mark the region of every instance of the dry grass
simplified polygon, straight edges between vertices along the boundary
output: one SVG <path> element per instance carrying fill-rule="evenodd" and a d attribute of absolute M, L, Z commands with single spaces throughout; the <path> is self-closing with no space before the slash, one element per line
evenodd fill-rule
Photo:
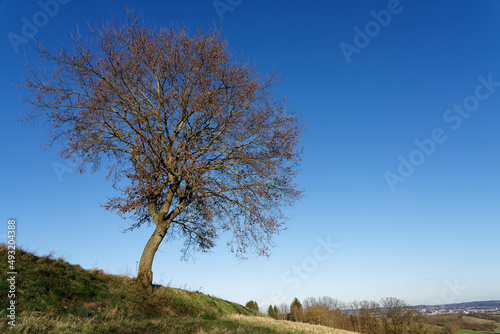
<path fill-rule="evenodd" d="M 152 319 L 141 321 L 123 317 L 115 317 L 110 319 L 83 318 L 70 315 L 63 317 L 56 317 L 34 313 L 30 313 L 19 317 L 12 333 L 56 333 L 60 334 L 87 333 L 120 333 L 125 334 L 146 333 L 175 333 L 180 334 L 184 333 L 209 334 L 243 334 L 247 333 L 296 334 L 302 333 L 323 334 L 355 334 L 347 331 L 316 325 L 276 320 L 266 317 L 237 315 L 235 314 L 226 316 L 214 321 L 190 318 L 169 318 Z"/>
<path fill-rule="evenodd" d="M 467 316 L 463 316 L 463 320 L 468 323 L 477 324 L 485 324 L 490 323 L 493 321 L 489 320 L 472 317 Z"/>
<path fill-rule="evenodd" d="M 249 327 L 246 325 L 250 325 L 262 327 L 266 327 L 273 331 L 273 333 L 301 333 L 324 334 L 353 334 L 353 332 L 337 329 L 319 325 L 314 325 L 297 322 L 275 320 L 268 317 L 244 316 L 242 315 L 234 314 L 226 317 L 227 318 L 240 323 L 245 327 Z M 231 333 L 224 331 L 211 331 L 206 333 L 215 334 L 219 334 Z M 244 330 L 240 333 L 246 333 Z M 199 332 L 200 334 L 206 332 Z"/>

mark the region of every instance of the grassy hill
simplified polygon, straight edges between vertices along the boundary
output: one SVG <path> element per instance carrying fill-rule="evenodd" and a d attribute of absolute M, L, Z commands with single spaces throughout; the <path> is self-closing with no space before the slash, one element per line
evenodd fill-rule
<path fill-rule="evenodd" d="M 1 317 L 0 332 L 25 333 L 198 333 L 327 333 L 346 334 L 350 332 L 318 326 L 274 320 L 259 313 L 249 310 L 238 304 L 197 292 L 158 286 L 151 292 L 147 292 L 137 287 L 131 277 L 107 274 L 99 270 L 86 270 L 77 265 L 72 265 L 61 259 L 54 259 L 50 256 L 40 256 L 18 249 L 16 253 L 16 319 L 16 326 L 12 328 L 7 323 L 8 298 L 0 298 Z M 4 296 L 9 289 L 7 281 L 7 252 L 5 244 L 0 244 L 0 253 L 4 263 L 0 272 L 0 290 Z"/>

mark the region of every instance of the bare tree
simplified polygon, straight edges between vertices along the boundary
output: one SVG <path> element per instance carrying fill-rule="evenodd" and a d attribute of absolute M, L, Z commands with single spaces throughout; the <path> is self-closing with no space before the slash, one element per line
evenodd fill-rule
<path fill-rule="evenodd" d="M 281 303 L 279 307 L 279 311 L 278 316 L 279 320 L 287 320 L 287 317 L 289 313 L 289 305 L 285 303 Z"/>
<path fill-rule="evenodd" d="M 329 318 L 329 310 L 327 306 L 323 303 L 321 299 L 319 299 L 312 297 L 310 297 L 303 300 L 303 321 L 307 323 L 322 325 L 327 326 L 332 326 Z"/>
<path fill-rule="evenodd" d="M 403 301 L 392 297 L 388 298 L 383 298 L 380 303 L 381 311 L 381 321 L 384 333 L 389 334 L 397 334 L 401 333 L 408 334 L 421 334 L 429 332 L 423 323 L 423 316 L 418 310 L 410 306 Z"/>
<path fill-rule="evenodd" d="M 361 316 L 360 312 L 361 304 L 357 301 L 353 301 L 352 303 L 351 301 L 350 308 L 351 308 L 353 317 L 352 318 L 352 324 L 356 330 L 357 331 L 361 333 L 362 328 L 361 323 Z"/>
<path fill-rule="evenodd" d="M 359 304 L 359 316 L 361 320 L 361 333 L 367 333 L 374 334 L 383 333 L 382 328 L 378 320 L 380 316 L 380 307 L 378 303 L 371 301 L 361 301 Z"/>
<path fill-rule="evenodd" d="M 286 219 L 281 209 L 296 202 L 301 193 L 294 181 L 299 165 L 301 151 L 297 146 L 303 127 L 295 113 L 286 110 L 283 99 L 277 99 L 271 92 L 280 77 L 275 73 L 260 75 L 256 68 L 232 59 L 227 43 L 218 31 L 190 33 L 188 29 L 173 27 L 157 29 L 145 24 L 132 13 L 124 26 L 109 22 L 99 29 L 92 29 L 90 38 L 85 38 L 78 32 L 71 37 L 71 47 L 51 52 L 38 43 L 35 48 L 51 68 L 29 66 L 23 85 L 29 89 L 25 99 L 34 109 L 24 117 L 25 121 L 47 126 L 49 146 L 58 141 L 62 144 L 61 156 L 78 162 L 80 171 L 106 169 L 120 195 L 110 199 L 104 206 L 126 218 L 134 218 L 130 229 L 154 224 L 154 231 L 143 251 L 138 271 L 138 280 L 144 287 L 152 287 L 152 266 L 154 255 L 165 236 L 182 236 L 185 241 L 184 256 L 192 250 L 209 251 L 223 231 L 232 231 L 231 251 L 244 258 L 248 251 L 268 256 L 273 236 L 281 231 Z"/>

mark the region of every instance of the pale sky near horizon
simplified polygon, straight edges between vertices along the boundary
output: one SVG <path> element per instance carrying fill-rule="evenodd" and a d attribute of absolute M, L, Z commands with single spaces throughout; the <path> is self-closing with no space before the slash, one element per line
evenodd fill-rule
<path fill-rule="evenodd" d="M 43 150 L 44 131 L 39 127 L 21 127 L 16 120 L 28 107 L 18 98 L 22 93 L 14 84 L 22 79 L 24 58 L 34 59 L 34 52 L 24 44 L 31 25 L 38 24 L 37 38 L 50 48 L 61 46 L 78 24 L 98 24 L 111 17 L 122 22 L 127 7 L 143 12 L 145 20 L 160 26 L 176 22 L 207 29 L 220 24 L 233 52 L 255 64 L 264 72 L 276 65 L 286 80 L 277 91 L 278 96 L 286 95 L 288 108 L 297 110 L 308 127 L 301 141 L 304 151 L 302 170 L 297 182 L 305 189 L 303 201 L 286 212 L 290 217 L 287 230 L 275 239 L 277 245 L 269 259 L 252 257 L 247 261 L 236 260 L 222 240 L 211 254 L 198 254 L 195 261 L 180 262 L 179 242 L 162 244 L 154 260 L 154 282 L 193 289 L 243 304 L 252 299 L 260 305 L 290 303 L 293 298 L 328 296 L 345 302 L 397 297 L 411 304 L 435 304 L 500 299 L 500 37 L 500 2 L 491 0 L 478 2 L 449 0 L 432 3 L 419 0 L 347 1 L 222 0 L 218 1 L 98 1 L 56 0 L 26 1 L 1 0 L 0 5 L 2 111 L 0 115 L 0 137 L 2 145 L 0 216 L 4 223 L 0 235 L 6 241 L 7 219 L 17 218 L 18 244 L 39 254 L 53 253 L 85 268 L 99 267 L 110 273 L 134 273 L 143 248 L 153 229 L 146 227 L 122 234 L 129 223 L 99 206 L 114 192 L 102 173 L 80 175 L 53 150 Z"/>

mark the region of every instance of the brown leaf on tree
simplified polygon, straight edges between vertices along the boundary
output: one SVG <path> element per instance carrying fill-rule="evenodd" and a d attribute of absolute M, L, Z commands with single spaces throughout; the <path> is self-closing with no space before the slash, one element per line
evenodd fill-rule
<path fill-rule="evenodd" d="M 279 79 L 279 74 L 260 75 L 255 68 L 241 61 L 234 61 L 219 30 L 204 32 L 198 29 L 192 35 L 187 28 L 174 27 L 154 29 L 130 12 L 127 23 L 121 26 L 110 22 L 100 29 L 92 29 L 92 38 L 85 38 L 78 32 L 72 36 L 72 46 L 51 52 L 38 43 L 35 47 L 41 58 L 51 65 L 50 69 L 29 66 L 23 85 L 29 92 L 24 99 L 33 106 L 33 111 L 24 117 L 24 121 L 47 126 L 48 144 L 62 143 L 62 157 L 78 162 L 79 171 L 107 169 L 115 187 L 122 195 L 108 200 L 104 207 L 134 221 L 130 229 L 153 223 L 155 230 L 146 246 L 140 262 L 138 278 L 144 286 L 151 286 L 153 257 L 165 235 L 185 237 L 185 255 L 192 249 L 204 251 L 211 249 L 222 232 L 232 231 L 232 251 L 243 257 L 247 250 L 268 256 L 273 236 L 282 230 L 286 221 L 282 209 L 297 201 L 302 193 L 294 182 L 299 166 L 301 150 L 297 147 L 303 127 L 296 114 L 287 110 L 283 99 L 277 99 L 272 91 Z"/>

